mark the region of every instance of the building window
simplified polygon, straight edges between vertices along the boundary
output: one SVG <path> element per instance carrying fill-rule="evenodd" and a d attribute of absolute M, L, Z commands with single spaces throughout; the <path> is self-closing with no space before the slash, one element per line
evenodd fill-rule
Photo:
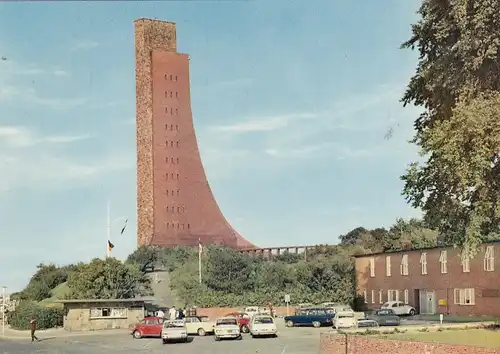
<path fill-rule="evenodd" d="M 178 92 L 177 91 L 175 95 L 176 97 L 177 99 L 179 95 L 178 96 Z"/>
<path fill-rule="evenodd" d="M 373 257 L 369 259 L 370 267 L 370 277 L 375 277 L 375 260 Z"/>
<path fill-rule="evenodd" d="M 178 131 L 179 131 L 178 125 L 175 125 L 175 130 Z"/>
<path fill-rule="evenodd" d="M 408 256 L 409 255 L 406 254 L 402 255 L 400 267 L 400 274 L 403 275 L 408 275 Z"/>
<path fill-rule="evenodd" d="M 426 275 L 427 273 L 427 255 L 424 251 L 424 253 L 421 253 L 420 261 L 421 265 L 421 273 L 422 275 Z"/>
<path fill-rule="evenodd" d="M 390 256 L 386 256 L 386 276 L 390 277 L 391 275 L 391 258 Z"/>
<path fill-rule="evenodd" d="M 179 174 L 176 174 L 176 179 L 179 180 Z"/>
<path fill-rule="evenodd" d="M 179 113 L 179 109 L 175 109 L 175 115 L 178 115 Z"/>
<path fill-rule="evenodd" d="M 409 303 L 409 293 L 408 289 L 405 289 L 404 292 L 404 303 L 407 304 Z"/>
<path fill-rule="evenodd" d="M 127 318 L 127 308 L 122 308 L 118 307 L 118 308 L 109 307 L 107 308 L 90 308 L 90 317 L 91 319 L 100 318 Z"/>
<path fill-rule="evenodd" d="M 178 197 L 180 193 L 180 190 L 177 190 L 176 193 Z"/>
<path fill-rule="evenodd" d="M 366 288 L 363 292 L 364 303 L 367 303 L 367 291 Z"/>
<path fill-rule="evenodd" d="M 165 98 L 169 97 L 168 96 L 168 91 L 165 91 Z"/>
<path fill-rule="evenodd" d="M 173 75 L 170 75 L 170 81 L 172 81 L 173 77 Z"/>
<path fill-rule="evenodd" d="M 399 301 L 399 290 L 388 290 L 387 293 L 388 300 L 386 301 Z"/>
<path fill-rule="evenodd" d="M 375 290 L 371 290 L 371 303 L 374 304 L 375 304 Z"/>
<path fill-rule="evenodd" d="M 190 224 L 187 224 L 187 228 L 190 229 Z"/>
<path fill-rule="evenodd" d="M 446 274 L 447 272 L 447 252 L 448 251 L 444 250 L 440 252 L 440 257 L 439 259 L 441 271 L 442 274 Z"/>
<path fill-rule="evenodd" d="M 166 107 L 165 110 L 165 114 L 168 114 L 169 110 L 168 112 L 168 107 Z"/>
<path fill-rule="evenodd" d="M 178 79 L 177 75 L 175 75 L 175 81 L 179 80 Z"/>
<path fill-rule="evenodd" d="M 382 304 L 384 303 L 383 298 L 383 291 L 381 290 L 379 290 L 379 303 Z"/>
<path fill-rule="evenodd" d="M 176 147 L 179 148 L 180 146 L 180 144 L 178 140 L 176 143 Z"/>
<path fill-rule="evenodd" d="M 486 248 L 484 260 L 484 270 L 487 271 L 494 271 L 494 247 L 492 246 L 487 246 Z"/>
<path fill-rule="evenodd" d="M 475 299 L 474 288 L 465 288 L 463 289 L 454 289 L 454 303 L 457 305 L 475 305 Z"/>
<path fill-rule="evenodd" d="M 463 272 L 470 272 L 470 259 L 468 255 L 463 254 L 462 257 L 462 264 Z"/>

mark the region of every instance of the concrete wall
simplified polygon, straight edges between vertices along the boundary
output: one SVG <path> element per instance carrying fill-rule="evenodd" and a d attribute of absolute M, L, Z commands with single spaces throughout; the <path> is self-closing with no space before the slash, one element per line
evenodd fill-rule
<path fill-rule="evenodd" d="M 77 303 L 73 304 L 65 304 L 66 311 L 66 315 L 64 318 L 64 329 L 68 331 L 89 331 L 109 329 L 132 328 L 137 323 L 144 318 L 144 307 L 138 307 L 134 308 L 129 306 L 129 304 L 111 303 Z M 122 307 L 127 307 L 127 313 L 126 317 L 119 318 L 115 317 L 103 318 L 90 318 L 90 308 L 115 307 L 119 308 Z"/>
<path fill-rule="evenodd" d="M 321 333 L 320 340 L 320 349 L 319 354 L 370 354 L 377 353 L 412 354 L 472 354 L 496 354 L 500 353 L 500 349 L 494 349 L 466 346 L 419 342 L 390 340 L 372 338 L 365 336 L 347 335 L 342 335 L 334 333 Z"/>

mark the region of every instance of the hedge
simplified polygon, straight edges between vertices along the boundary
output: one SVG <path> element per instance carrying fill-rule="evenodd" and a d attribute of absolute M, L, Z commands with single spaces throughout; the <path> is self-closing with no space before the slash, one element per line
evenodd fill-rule
<path fill-rule="evenodd" d="M 34 302 L 22 301 L 16 308 L 16 309 L 8 314 L 8 322 L 13 329 L 22 330 L 29 330 L 29 323 L 31 319 L 36 318 L 37 322 L 37 329 L 45 329 L 57 327 L 63 325 L 64 310 L 59 307 L 43 307 Z"/>

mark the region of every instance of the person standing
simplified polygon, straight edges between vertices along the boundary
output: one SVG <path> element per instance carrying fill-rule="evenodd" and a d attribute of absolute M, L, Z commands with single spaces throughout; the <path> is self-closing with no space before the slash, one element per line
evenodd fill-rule
<path fill-rule="evenodd" d="M 172 306 L 169 310 L 169 320 L 174 321 L 176 318 L 177 312 L 175 308 L 175 306 Z"/>
<path fill-rule="evenodd" d="M 36 318 L 32 318 L 29 323 L 31 336 L 31 341 L 34 342 L 35 340 L 38 341 L 40 340 L 36 337 L 35 332 L 37 328 L 37 322 Z"/>
<path fill-rule="evenodd" d="M 163 311 L 162 310 L 161 308 L 158 312 L 157 310 L 157 317 L 161 318 L 163 321 L 163 319 L 165 315 Z"/>

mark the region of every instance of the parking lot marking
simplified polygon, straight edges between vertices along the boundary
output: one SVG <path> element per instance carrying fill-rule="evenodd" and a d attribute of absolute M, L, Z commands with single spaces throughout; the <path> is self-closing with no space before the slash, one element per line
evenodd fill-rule
<path fill-rule="evenodd" d="M 151 345 L 152 341 L 147 342 L 149 343 L 144 344 L 142 348 L 145 349 L 146 349 Z"/>
<path fill-rule="evenodd" d="M 281 354 L 285 354 L 287 347 L 288 346 L 285 346 L 282 351 Z"/>

